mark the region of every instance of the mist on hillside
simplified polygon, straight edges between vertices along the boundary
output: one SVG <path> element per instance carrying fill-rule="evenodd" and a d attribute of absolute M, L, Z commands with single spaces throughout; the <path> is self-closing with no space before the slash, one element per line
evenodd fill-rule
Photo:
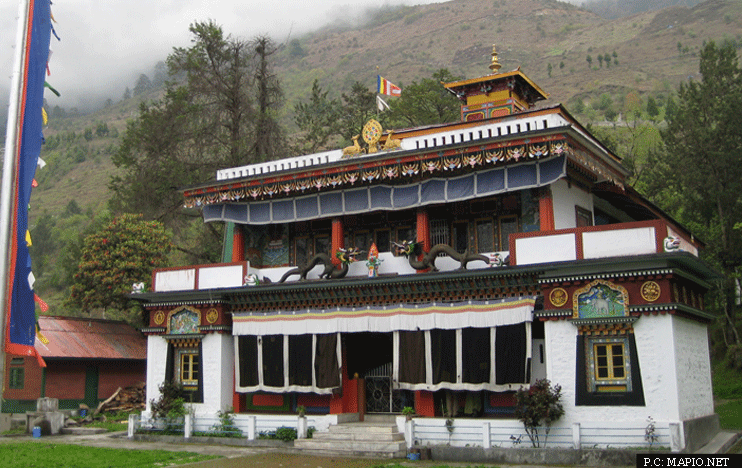
<path fill-rule="evenodd" d="M 237 2 L 221 2 L 217 7 L 205 0 L 185 0 L 175 5 L 170 2 L 144 2 L 140 8 L 135 5 L 139 0 L 116 4 L 107 4 L 86 0 L 68 0 L 63 3 L 53 3 L 52 10 L 57 22 L 53 25 L 60 39 L 52 38 L 49 83 L 62 93 L 61 98 L 46 92 L 48 109 L 58 106 L 72 113 L 88 113 L 99 109 L 108 103 L 117 103 L 132 93 L 143 77 L 153 80 L 157 67 L 175 47 L 188 47 L 191 39 L 188 26 L 195 21 L 213 20 L 224 28 L 225 33 L 247 40 L 258 35 L 269 35 L 278 44 L 285 44 L 308 33 L 324 29 L 343 29 L 363 27 L 370 19 L 404 13 L 404 9 L 423 3 L 441 3 L 445 0 L 392 0 L 379 7 L 377 2 L 353 2 L 350 6 L 346 0 L 311 0 L 306 6 L 277 9 L 274 4 L 261 0 Z M 592 10 L 605 17 L 626 15 L 675 5 L 692 6 L 701 0 L 570 0 L 569 2 Z M 16 34 L 18 5 L 0 5 L 0 69 L 12 70 L 14 42 Z M 0 82 L 0 103 L 6 109 L 11 76 Z M 453 0 L 452 3 L 478 0 Z M 542 0 L 548 4 L 558 0 Z"/>

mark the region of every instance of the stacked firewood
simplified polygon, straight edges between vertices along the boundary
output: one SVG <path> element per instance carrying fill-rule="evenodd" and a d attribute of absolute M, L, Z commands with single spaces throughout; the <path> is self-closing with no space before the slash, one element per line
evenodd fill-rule
<path fill-rule="evenodd" d="M 144 381 L 137 384 L 123 389 L 119 387 L 116 392 L 104 401 L 99 404 L 94 414 L 105 412 L 111 413 L 122 412 L 127 412 L 137 410 L 142 410 L 145 408 L 146 394 Z"/>

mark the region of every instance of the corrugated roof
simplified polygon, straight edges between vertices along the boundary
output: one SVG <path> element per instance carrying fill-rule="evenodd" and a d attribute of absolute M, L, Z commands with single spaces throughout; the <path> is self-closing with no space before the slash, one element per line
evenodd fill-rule
<path fill-rule="evenodd" d="M 48 340 L 47 344 L 42 343 L 37 336 L 35 346 L 38 352 L 45 358 L 117 359 L 146 359 L 146 339 L 141 333 L 125 322 L 107 320 L 65 317 L 39 316 L 39 327 L 42 335 Z"/>

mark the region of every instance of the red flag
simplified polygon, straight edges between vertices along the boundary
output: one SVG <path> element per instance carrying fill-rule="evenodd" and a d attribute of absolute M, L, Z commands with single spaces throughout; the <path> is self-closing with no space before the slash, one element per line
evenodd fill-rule
<path fill-rule="evenodd" d="M 39 305 L 41 311 L 43 312 L 47 312 L 49 308 L 48 304 L 44 301 L 36 294 L 34 292 L 34 299 Z"/>
<path fill-rule="evenodd" d="M 401 88 L 395 85 L 379 75 L 377 75 L 377 93 L 394 96 L 401 96 Z"/>

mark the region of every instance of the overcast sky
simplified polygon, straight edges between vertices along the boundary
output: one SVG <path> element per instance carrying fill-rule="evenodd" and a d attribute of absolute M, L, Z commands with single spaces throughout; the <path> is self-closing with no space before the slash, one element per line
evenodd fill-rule
<path fill-rule="evenodd" d="M 48 82 L 63 94 L 60 99 L 46 91 L 45 96 L 50 104 L 67 107 L 84 106 L 84 102 L 109 98 L 116 100 L 120 99 L 126 86 L 132 87 L 140 72 L 149 73 L 157 61 L 165 58 L 175 46 L 188 46 L 190 40 L 189 25 L 195 21 L 213 20 L 231 35 L 247 39 L 259 34 L 268 34 L 279 42 L 285 41 L 290 31 L 293 37 L 343 17 L 356 18 L 368 5 L 441 3 L 445 0 L 391 0 L 385 2 L 362 0 L 306 0 L 302 1 L 262 0 L 139 0 L 113 1 L 91 0 L 53 0 L 52 13 L 56 21 L 54 27 L 61 40 L 52 37 Z M 0 4 L 0 69 L 2 73 L 0 84 L 0 96 L 6 96 L 11 80 L 14 44 L 17 30 L 19 0 L 3 0 Z"/>

